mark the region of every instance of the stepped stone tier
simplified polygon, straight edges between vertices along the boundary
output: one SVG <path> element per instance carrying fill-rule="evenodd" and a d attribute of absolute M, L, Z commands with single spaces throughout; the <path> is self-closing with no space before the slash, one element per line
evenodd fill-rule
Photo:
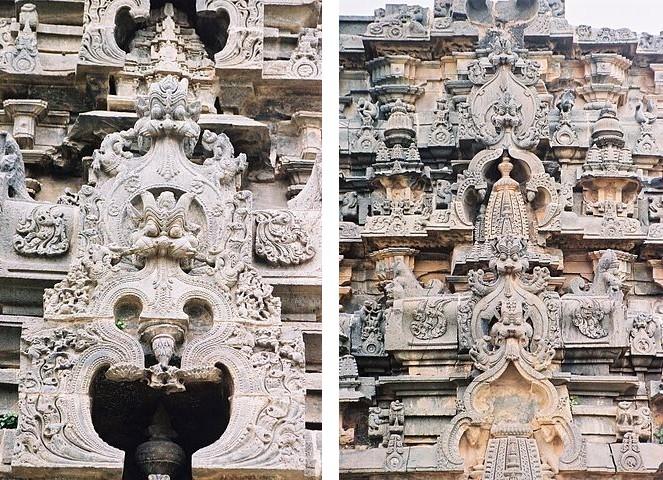
<path fill-rule="evenodd" d="M 663 479 L 663 120 L 663 37 L 624 30 L 569 25 L 563 0 L 435 0 L 434 8 L 388 4 L 369 17 L 340 18 L 340 340 L 341 478 L 418 478 L 488 480 Z"/>
<path fill-rule="evenodd" d="M 320 228 L 321 118 L 321 2 L 317 0 L 50 0 L 31 3 L 0 1 L 0 309 L 0 479 L 99 479 L 146 480 L 320 478 L 321 418 Z"/>

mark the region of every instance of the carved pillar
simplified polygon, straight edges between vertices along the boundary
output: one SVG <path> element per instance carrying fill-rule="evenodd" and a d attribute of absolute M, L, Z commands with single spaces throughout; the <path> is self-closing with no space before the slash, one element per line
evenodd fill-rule
<path fill-rule="evenodd" d="M 5 110 L 14 121 L 13 134 L 14 137 L 21 148 L 31 150 L 34 146 L 34 140 L 37 121 L 43 117 L 46 112 L 48 105 L 47 101 L 26 99 L 11 99 L 9 100 L 4 100 L 3 105 Z"/>

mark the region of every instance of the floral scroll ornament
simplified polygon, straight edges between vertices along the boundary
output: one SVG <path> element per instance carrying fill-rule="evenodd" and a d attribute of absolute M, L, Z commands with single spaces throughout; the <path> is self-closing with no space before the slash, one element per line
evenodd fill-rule
<path fill-rule="evenodd" d="M 43 205 L 35 208 L 18 223 L 13 240 L 14 249 L 18 254 L 26 256 L 42 256 L 51 257 L 65 254 L 69 249 L 69 239 L 67 235 L 67 227 L 63 212 L 56 206 L 49 206 Z"/>
<path fill-rule="evenodd" d="M 287 266 L 301 264 L 313 258 L 315 251 L 311 244 L 308 232 L 304 229 L 300 221 L 290 211 L 257 211 L 256 216 L 257 227 L 256 225 L 255 253 L 268 262 L 275 265 Z"/>
<path fill-rule="evenodd" d="M 420 303 L 414 315 L 414 319 L 410 326 L 411 331 L 416 338 L 424 340 L 428 340 L 441 337 L 446 333 L 448 321 L 443 308 L 450 303 L 450 299 L 443 299 L 439 298 L 432 300 L 425 300 Z"/>

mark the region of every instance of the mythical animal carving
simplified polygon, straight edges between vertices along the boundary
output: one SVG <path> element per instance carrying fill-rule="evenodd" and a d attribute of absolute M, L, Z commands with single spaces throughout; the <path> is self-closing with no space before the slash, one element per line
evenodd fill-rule
<path fill-rule="evenodd" d="M 123 150 L 130 148 L 132 142 L 136 137 L 134 130 L 131 129 L 127 131 L 115 132 L 108 135 L 102 141 L 100 148 L 93 152 L 91 167 L 91 182 L 94 184 L 106 178 L 115 177 L 125 167 L 124 163 L 129 159 L 133 158 L 133 153 Z"/>
<path fill-rule="evenodd" d="M 21 151 L 18 144 L 8 132 L 4 131 L 0 133 L 0 150 L 2 153 L 0 157 L 0 179 L 3 196 L 20 199 L 27 200 L 31 198 L 27 190 L 25 182 L 25 168 Z"/>
<path fill-rule="evenodd" d="M 65 254 L 69 249 L 69 239 L 67 233 L 67 224 L 62 210 L 56 206 L 41 205 L 35 208 L 16 226 L 16 232 L 13 239 L 14 250 L 21 255 L 29 256 L 33 255 L 51 257 Z"/>
<path fill-rule="evenodd" d="M 618 436 L 625 437 L 630 433 L 634 434 L 639 439 L 648 440 L 651 435 L 652 419 L 651 410 L 647 407 L 638 407 L 634 402 L 628 401 L 623 401 L 618 403 L 617 407 L 616 422 Z"/>
<path fill-rule="evenodd" d="M 130 237 L 130 248 L 110 247 L 116 252 L 123 256 L 134 255 L 144 258 L 154 256 L 166 256 L 178 259 L 192 257 L 197 253 L 198 240 L 196 236 L 201 227 L 187 220 L 188 212 L 195 195 L 191 193 L 183 193 L 178 200 L 172 191 L 164 191 L 155 199 L 151 192 L 147 191 L 140 195 L 142 203 L 142 213 L 134 208 L 132 215 L 135 219 L 138 228 Z"/>
<path fill-rule="evenodd" d="M 227 135 L 223 133 L 218 135 L 206 129 L 202 136 L 202 143 L 205 149 L 213 153 L 212 157 L 205 160 L 204 165 L 210 167 L 212 176 L 223 184 L 235 181 L 238 187 L 241 179 L 237 179 L 246 169 L 248 165 L 246 154 L 241 153 L 237 156 L 234 155 L 234 148 Z"/>
<path fill-rule="evenodd" d="M 622 280 L 619 268 L 619 260 L 614 250 L 605 250 L 598 261 L 594 281 L 588 285 L 580 278 L 571 285 L 571 289 L 574 294 L 579 296 L 575 309 L 570 313 L 572 322 L 585 337 L 593 339 L 600 339 L 608 336 L 609 332 L 604 326 L 604 322 L 621 304 L 623 299 Z"/>

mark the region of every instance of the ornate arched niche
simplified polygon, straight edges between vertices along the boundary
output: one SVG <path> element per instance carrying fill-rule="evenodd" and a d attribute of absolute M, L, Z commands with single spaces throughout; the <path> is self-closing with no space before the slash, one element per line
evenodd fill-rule
<path fill-rule="evenodd" d="M 80 48 L 78 64 L 84 68 L 89 67 L 99 67 L 112 69 L 121 68 L 124 64 L 126 53 L 119 45 L 124 44 L 130 37 L 136 23 L 144 20 L 149 16 L 150 0 L 112 0 L 108 1 L 96 0 L 86 0 L 85 5 L 85 11 L 84 30 Z"/>
<path fill-rule="evenodd" d="M 239 1 L 235 0 L 196 0 L 196 9 L 200 16 L 219 15 L 221 11 L 229 20 L 228 35 L 223 49 L 215 55 L 216 68 L 262 68 L 263 54 L 263 35 L 261 26 L 264 21 L 264 9 L 262 0 Z"/>
<path fill-rule="evenodd" d="M 510 455 L 520 459 L 522 466 L 532 478 L 550 478 L 564 468 L 581 461 L 583 446 L 573 425 L 569 406 L 560 401 L 560 391 L 551 383 L 552 371 L 551 366 L 561 342 L 560 326 L 561 306 L 560 296 L 548 287 L 550 274 L 547 268 L 535 267 L 530 274 L 527 241 L 506 232 L 503 236 L 492 240 L 490 246 L 492 254 L 489 271 L 471 270 L 468 274 L 468 284 L 472 293 L 458 308 L 459 343 L 461 348 L 468 349 L 475 368 L 474 379 L 460 395 L 458 412 L 440 435 L 437 446 L 438 466 L 443 470 L 463 469 L 470 478 L 503 478 L 506 472 L 499 470 L 505 465 L 497 460 Z"/>
<path fill-rule="evenodd" d="M 488 212 L 495 191 L 494 187 L 500 178 L 510 179 L 518 184 L 517 189 L 513 189 L 513 198 L 526 209 L 522 212 L 526 217 L 527 232 L 523 231 L 523 236 L 534 244 L 545 242 L 542 233 L 559 230 L 560 226 L 560 216 L 563 210 L 559 191 L 561 187 L 545 170 L 542 162 L 535 154 L 515 147 L 507 149 L 487 149 L 480 152 L 472 159 L 466 171 L 459 176 L 452 208 L 463 225 L 475 227 L 475 242 L 483 242 L 490 239 L 485 236 L 486 218 L 492 214 L 500 215 L 500 212 Z M 508 172 L 502 173 L 500 164 L 506 163 L 510 165 Z"/>
<path fill-rule="evenodd" d="M 114 382 L 106 379 L 104 369 L 95 378 L 92 385 L 92 418 L 95 429 L 103 440 L 112 446 L 125 452 L 123 478 L 131 480 L 145 477 L 146 465 L 141 451 L 149 450 L 151 442 L 165 440 L 171 444 L 159 444 L 158 448 L 167 450 L 175 461 L 169 468 L 177 472 L 172 478 L 191 478 L 191 457 L 197 451 L 211 444 L 221 437 L 227 428 L 232 408 L 233 386 L 231 376 L 222 368 L 219 382 L 201 382 L 187 385 L 187 390 L 172 396 L 151 388 L 143 382 Z"/>
<path fill-rule="evenodd" d="M 254 219 L 250 192 L 239 190 L 238 178 L 246 167 L 245 155 L 236 156 L 226 135 L 203 132 L 203 146 L 213 154 L 199 163 L 190 160 L 201 132 L 197 123 L 200 105 L 188 95 L 188 82 L 169 76 L 151 86 L 148 94 L 138 99 L 138 120 L 131 130 L 110 134 L 94 154 L 91 169 L 94 185 L 87 185 L 80 191 L 81 231 L 76 258 L 64 280 L 44 292 L 44 320 L 37 321 L 25 336 L 21 369 L 16 466 L 27 478 L 36 478 L 51 468 L 63 468 L 74 477 L 92 464 L 101 476 L 116 478 L 125 466 L 129 475 L 140 466 L 144 474 L 169 474 L 160 468 L 169 462 L 197 475 L 222 477 L 230 472 L 246 471 L 288 475 L 303 474 L 306 459 L 304 432 L 304 350 L 301 332 L 282 324 L 280 302 L 252 264 Z M 117 396 L 119 411 L 136 406 L 132 423 L 103 421 Z M 190 428 L 207 415 L 186 406 L 197 403 L 219 422 L 201 426 L 198 438 Z M 161 437 L 170 446 L 163 452 L 150 451 Z M 137 441 L 123 441 L 123 429 L 130 429 Z M 139 156 L 126 149 L 135 143 L 142 147 Z M 149 438 L 135 431 L 148 425 Z"/>
<path fill-rule="evenodd" d="M 136 92 L 146 92 L 150 82 L 177 71 L 187 77 L 197 100 L 201 101 L 201 112 L 206 113 L 216 113 L 215 103 L 218 93 L 215 77 L 215 55 L 226 47 L 230 17 L 225 10 L 198 14 L 195 9 L 195 3 L 183 0 L 152 0 L 149 15 L 137 25 L 126 9 L 120 11 L 116 19 L 115 36 L 119 47 L 126 53 L 121 66 L 110 75 L 108 103 L 110 110 L 131 111 L 135 109 Z"/>

